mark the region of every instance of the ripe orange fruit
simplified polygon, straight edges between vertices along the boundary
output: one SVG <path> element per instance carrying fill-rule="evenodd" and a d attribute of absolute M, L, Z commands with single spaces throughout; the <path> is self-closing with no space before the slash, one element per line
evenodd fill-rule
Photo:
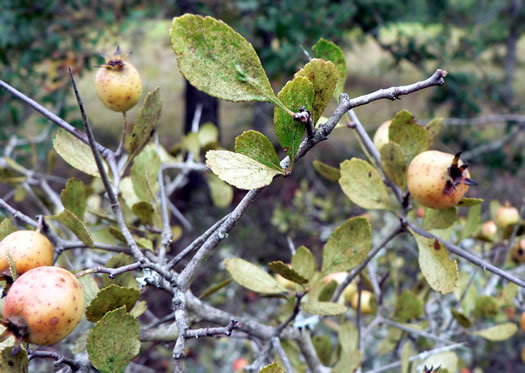
<path fill-rule="evenodd" d="M 22 230 L 11 233 L 0 242 L 0 273 L 10 274 L 7 253 L 11 256 L 15 265 L 17 272 L 20 275 L 34 268 L 42 266 L 48 266 L 52 265 L 53 257 L 53 246 L 47 238 L 39 232 L 26 230 Z"/>

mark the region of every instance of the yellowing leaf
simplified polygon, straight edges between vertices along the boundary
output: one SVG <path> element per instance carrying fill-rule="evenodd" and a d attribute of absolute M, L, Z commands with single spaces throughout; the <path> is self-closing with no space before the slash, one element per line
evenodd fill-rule
<path fill-rule="evenodd" d="M 436 229 L 444 229 L 450 227 L 457 219 L 457 209 L 454 207 L 446 209 L 439 209 L 425 208 L 424 212 L 424 216 L 422 225 L 423 229 L 427 230 Z"/>
<path fill-rule="evenodd" d="M 283 173 L 279 171 L 268 167 L 260 163 L 245 155 L 228 151 L 216 150 L 206 152 L 206 158 L 208 167 L 222 180 L 240 189 L 254 189 L 263 187 L 270 184 L 275 176 Z"/>
<path fill-rule="evenodd" d="M 302 276 L 310 280 L 314 274 L 316 266 L 316 262 L 310 250 L 304 246 L 300 246 L 296 251 L 292 258 L 291 264 L 293 269 Z"/>
<path fill-rule="evenodd" d="M 487 328 L 477 332 L 473 333 L 474 334 L 482 337 L 488 340 L 493 341 L 502 341 L 507 339 L 513 336 L 517 332 L 518 328 L 516 324 L 509 322 Z"/>
<path fill-rule="evenodd" d="M 412 114 L 405 110 L 403 110 L 396 114 L 389 127 L 388 133 L 390 142 L 394 142 L 400 145 L 406 155 L 407 165 L 418 154 L 428 149 L 428 134 L 425 128 L 417 124 L 414 120 Z"/>
<path fill-rule="evenodd" d="M 407 168 L 408 168 L 405 155 L 403 149 L 396 142 L 390 142 L 382 146 L 380 150 L 381 162 L 386 173 L 389 179 L 402 189 L 404 188 L 406 182 L 407 174 Z"/>
<path fill-rule="evenodd" d="M 275 360 L 272 364 L 268 365 L 261 369 L 258 373 L 284 373 L 284 371 Z"/>
<path fill-rule="evenodd" d="M 445 351 L 431 356 L 427 358 L 423 364 L 423 366 L 431 367 L 440 367 L 439 371 L 457 372 L 458 358 L 454 352 L 450 351 Z"/>
<path fill-rule="evenodd" d="M 235 152 L 241 154 L 245 155 L 268 167 L 279 171 L 280 172 L 284 172 L 283 168 L 280 165 L 279 159 L 271 142 L 265 135 L 257 131 L 251 130 L 244 132 L 236 138 L 235 145 Z"/>
<path fill-rule="evenodd" d="M 341 176 L 341 174 L 340 170 L 334 167 L 328 165 L 320 161 L 314 159 L 313 164 L 314 168 L 318 174 L 319 174 L 324 177 L 324 178 L 333 182 L 338 182 Z"/>
<path fill-rule="evenodd" d="M 224 259 L 224 264 L 226 268 L 230 273 L 235 281 L 245 288 L 256 292 L 270 294 L 278 294 L 287 290 L 282 286 L 269 274 L 255 265 L 249 262 L 239 258 Z"/>
<path fill-rule="evenodd" d="M 315 53 L 316 57 L 333 62 L 336 67 L 337 75 L 337 82 L 333 94 L 337 101 L 339 99 L 339 95 L 344 92 L 344 87 L 347 76 L 347 70 L 345 58 L 344 54 L 341 48 L 334 43 L 325 39 L 321 38 L 312 48 Z"/>
<path fill-rule="evenodd" d="M 420 268 L 423 275 L 431 287 L 435 290 L 445 294 L 452 292 L 456 285 L 459 277 L 457 263 L 455 260 L 450 260 L 447 249 L 436 239 L 428 238 L 411 231 L 416 240 L 419 251 L 419 255 L 418 259 Z"/>
<path fill-rule="evenodd" d="M 65 188 L 62 190 L 60 195 L 61 201 L 66 209 L 70 211 L 74 214 L 81 220 L 83 220 L 84 215 L 87 203 L 86 198 L 86 194 L 85 187 L 82 181 L 78 180 L 74 178 L 70 178 L 67 182 Z"/>
<path fill-rule="evenodd" d="M 353 158 L 343 162 L 340 167 L 341 171 L 341 176 L 339 183 L 343 191 L 351 201 L 361 207 L 369 209 L 387 209 L 391 206 L 387 191 L 381 176 L 378 172 L 372 165 L 365 161 L 357 158 Z"/>
<path fill-rule="evenodd" d="M 328 302 L 318 302 L 311 301 L 304 303 L 303 307 L 304 311 L 316 315 L 330 316 L 335 315 L 339 315 L 345 313 L 347 309 L 347 307 L 343 305 L 338 303 Z"/>
<path fill-rule="evenodd" d="M 234 193 L 232 187 L 228 184 L 221 180 L 214 174 L 208 172 L 207 177 L 208 184 L 212 201 L 215 206 L 224 208 L 228 206 L 232 203 Z"/>

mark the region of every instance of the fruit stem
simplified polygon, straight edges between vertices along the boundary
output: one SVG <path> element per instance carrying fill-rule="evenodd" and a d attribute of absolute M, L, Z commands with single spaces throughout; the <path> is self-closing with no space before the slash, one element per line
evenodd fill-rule
<path fill-rule="evenodd" d="M 115 153 L 115 158 L 117 158 L 117 159 L 122 155 L 125 138 L 127 130 L 127 122 L 126 111 L 125 111 L 121 114 L 123 114 L 124 125 L 123 127 L 121 139 L 117 149 Z"/>

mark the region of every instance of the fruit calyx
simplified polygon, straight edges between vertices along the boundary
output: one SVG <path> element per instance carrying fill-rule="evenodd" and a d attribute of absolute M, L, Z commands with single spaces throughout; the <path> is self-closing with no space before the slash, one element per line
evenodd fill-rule
<path fill-rule="evenodd" d="M 132 52 L 128 53 L 125 57 L 122 53 L 119 46 L 117 46 L 117 47 L 113 55 L 114 56 L 108 57 L 101 53 L 100 54 L 105 60 L 105 64 L 100 65 L 95 67 L 111 69 L 118 71 L 122 70 L 124 67 L 124 63 L 127 58 L 132 54 Z"/>
<path fill-rule="evenodd" d="M 474 186 L 479 184 L 472 179 L 465 177 L 468 164 L 462 163 L 464 164 L 459 165 L 460 156 L 463 152 L 459 152 L 455 154 L 455 155 L 451 164 L 448 168 L 448 172 L 449 178 L 446 183 L 444 190 L 444 194 L 449 194 L 457 190 L 457 185 L 462 183 L 469 186 Z"/>

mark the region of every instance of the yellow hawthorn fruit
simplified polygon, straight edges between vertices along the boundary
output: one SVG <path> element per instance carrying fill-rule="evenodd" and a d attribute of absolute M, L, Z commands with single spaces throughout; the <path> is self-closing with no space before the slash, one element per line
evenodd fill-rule
<path fill-rule="evenodd" d="M 503 229 L 508 229 L 509 227 L 513 228 L 513 227 L 518 221 L 520 217 L 518 209 L 510 205 L 511 204 L 507 201 L 505 205 L 498 208 L 496 212 L 495 220 L 497 225 Z"/>
<path fill-rule="evenodd" d="M 511 250 L 511 258 L 515 261 L 519 263 L 525 263 L 525 239 L 522 239 L 514 245 Z"/>
<path fill-rule="evenodd" d="M 521 329 L 525 332 L 525 312 L 522 312 L 520 319 L 520 325 Z"/>
<path fill-rule="evenodd" d="M 357 284 L 356 280 L 354 280 L 345 287 L 341 296 L 339 300 L 343 299 L 345 303 L 350 303 L 353 295 L 357 290 Z M 326 285 L 332 281 L 336 281 L 338 285 L 345 280 L 348 274 L 347 272 L 335 272 L 337 273 L 332 273 L 322 278 L 322 280 Z"/>
<path fill-rule="evenodd" d="M 142 85 L 140 75 L 134 66 L 130 63 L 126 61 L 126 57 L 122 56 L 119 47 L 111 58 L 106 58 L 106 63 L 101 65 L 96 75 L 95 84 L 97 96 L 104 105 L 111 110 L 117 112 L 125 112 L 135 106 L 139 99 L 142 91 Z"/>
<path fill-rule="evenodd" d="M 372 313 L 375 307 L 373 303 L 375 303 L 375 295 L 371 291 L 365 290 L 361 290 L 361 313 L 366 314 Z M 359 293 L 356 291 L 352 297 L 351 301 L 351 305 L 354 310 L 357 310 L 358 306 L 359 297 Z"/>
<path fill-rule="evenodd" d="M 497 227 L 494 221 L 490 220 L 482 224 L 480 233 L 481 237 L 489 241 L 494 241 L 496 240 L 497 232 Z"/>
<path fill-rule="evenodd" d="M 389 127 L 391 123 L 391 119 L 381 124 L 376 131 L 374 135 L 373 140 L 374 144 L 378 150 L 380 150 L 382 146 L 383 146 L 389 142 Z"/>
<path fill-rule="evenodd" d="M 477 184 L 469 178 L 468 166 L 459 160 L 460 153 L 454 155 L 437 151 L 427 151 L 419 154 L 412 160 L 409 166 L 407 176 L 407 185 L 411 195 L 414 199 L 422 205 L 430 208 L 443 209 L 456 206 L 471 185 Z"/>
<path fill-rule="evenodd" d="M 75 328 L 83 315 L 85 306 L 84 296 L 81 284 L 73 274 L 63 268 L 57 267 L 44 266 L 33 269 L 18 278 L 12 285 L 5 299 L 3 310 L 3 317 L 9 324 L 8 329 L 12 331 L 15 336 L 20 337 L 27 342 L 39 345 L 52 345 L 67 337 Z"/>
<path fill-rule="evenodd" d="M 34 231 L 22 230 L 11 233 L 0 242 L 0 273 L 6 274 L 10 274 L 9 265 L 7 255 L 8 251 L 12 259 L 19 275 L 20 275 L 36 267 L 52 265 L 53 257 L 53 246 L 49 240 L 41 233 Z"/>

